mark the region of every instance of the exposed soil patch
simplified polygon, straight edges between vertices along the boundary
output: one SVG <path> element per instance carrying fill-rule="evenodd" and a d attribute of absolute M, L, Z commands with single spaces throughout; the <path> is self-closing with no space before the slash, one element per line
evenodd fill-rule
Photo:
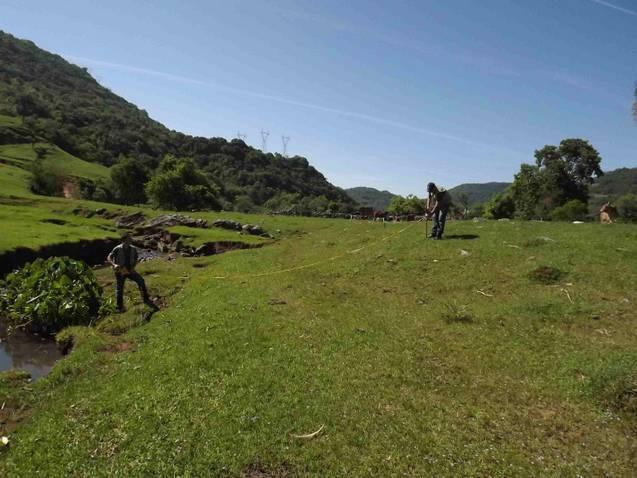
<path fill-rule="evenodd" d="M 52 218 L 48 218 L 40 221 L 40 222 L 45 223 L 49 223 L 57 225 L 63 225 L 67 224 L 67 221 L 60 219 Z"/>
<path fill-rule="evenodd" d="M 552 284 L 556 283 L 564 276 L 564 272 L 554 267 L 550 266 L 540 266 L 535 269 L 529 273 L 529 277 L 534 281 L 545 284 Z"/>
<path fill-rule="evenodd" d="M 103 352 L 117 353 L 122 352 L 134 351 L 136 348 L 136 344 L 132 342 L 122 341 L 124 342 L 117 342 L 109 345 L 101 350 Z"/>
<path fill-rule="evenodd" d="M 60 243 L 43 246 L 37 249 L 33 249 L 21 247 L 0 254 L 0 277 L 38 258 L 48 258 L 54 256 L 66 256 L 83 261 L 92 266 L 103 264 L 107 255 L 119 242 L 115 239 L 97 239 L 93 240 L 83 240 L 75 242 L 70 242 Z"/>

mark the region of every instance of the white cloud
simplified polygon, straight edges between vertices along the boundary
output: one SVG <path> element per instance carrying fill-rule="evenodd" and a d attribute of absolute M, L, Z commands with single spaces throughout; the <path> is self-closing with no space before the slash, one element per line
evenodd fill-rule
<path fill-rule="evenodd" d="M 637 11 L 631 10 L 611 3 L 603 0 L 589 0 L 600 5 L 619 11 L 629 15 L 636 16 L 637 16 Z"/>

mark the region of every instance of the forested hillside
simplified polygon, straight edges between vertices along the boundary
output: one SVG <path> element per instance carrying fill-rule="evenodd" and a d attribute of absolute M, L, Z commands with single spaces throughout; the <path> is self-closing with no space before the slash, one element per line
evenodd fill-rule
<path fill-rule="evenodd" d="M 506 182 L 489 182 L 487 183 L 469 183 L 461 184 L 450 189 L 449 191 L 457 202 L 462 194 L 466 195 L 469 208 L 487 201 L 493 196 L 505 190 L 510 184 Z"/>
<path fill-rule="evenodd" d="M 637 168 L 620 168 L 606 173 L 602 176 L 596 179 L 595 183 L 589 187 L 592 195 L 601 195 L 606 196 L 612 199 L 625 194 L 637 194 Z"/>
<path fill-rule="evenodd" d="M 195 137 L 172 131 L 153 119 L 144 111 L 100 85 L 85 69 L 69 63 L 61 57 L 38 48 L 33 42 L 18 39 L 0 30 L 0 114 L 22 118 L 22 128 L 4 127 L 0 135 L 0 141 L 4 144 L 32 142 L 30 134 L 50 142 L 78 158 L 108 166 L 119 163 L 125 158 L 130 158 L 148 170 L 149 175 L 156 170 L 163 156 L 190 157 L 206 176 L 225 204 L 243 203 L 244 209 L 265 204 L 269 200 L 275 204 L 289 205 L 295 202 L 308 202 L 314 199 L 316 204 L 328 204 L 332 209 L 346 210 L 356 205 L 343 190 L 334 186 L 303 157 L 286 158 L 278 154 L 266 154 L 247 145 L 241 140 Z"/>
<path fill-rule="evenodd" d="M 355 187 L 344 190 L 351 198 L 362 206 L 371 207 L 379 211 L 385 211 L 388 207 L 391 201 L 396 195 L 388 191 L 381 191 L 377 189 L 369 187 Z"/>

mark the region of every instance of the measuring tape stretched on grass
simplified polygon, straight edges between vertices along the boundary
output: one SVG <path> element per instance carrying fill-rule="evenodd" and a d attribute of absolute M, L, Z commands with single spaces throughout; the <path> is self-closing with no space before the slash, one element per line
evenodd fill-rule
<path fill-rule="evenodd" d="M 255 278 L 292 272 L 318 266 L 319 265 L 334 261 L 350 254 L 355 254 L 367 248 L 396 236 L 413 227 L 423 220 L 423 218 L 391 234 L 356 249 L 350 250 L 345 253 L 340 254 L 318 261 L 289 268 L 263 272 L 259 273 L 216 276 L 209 277 L 212 279 L 223 280 L 251 278 Z"/>

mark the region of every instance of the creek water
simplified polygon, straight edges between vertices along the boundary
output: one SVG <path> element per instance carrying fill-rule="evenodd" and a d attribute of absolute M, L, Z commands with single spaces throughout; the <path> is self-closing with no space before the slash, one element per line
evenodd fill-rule
<path fill-rule="evenodd" d="M 49 373 L 55 363 L 62 356 L 53 340 L 47 339 L 20 331 L 16 331 L 10 335 L 7 334 L 6 326 L 0 318 L 0 372 L 11 369 L 21 369 L 30 373 L 32 378 L 36 379 Z"/>

